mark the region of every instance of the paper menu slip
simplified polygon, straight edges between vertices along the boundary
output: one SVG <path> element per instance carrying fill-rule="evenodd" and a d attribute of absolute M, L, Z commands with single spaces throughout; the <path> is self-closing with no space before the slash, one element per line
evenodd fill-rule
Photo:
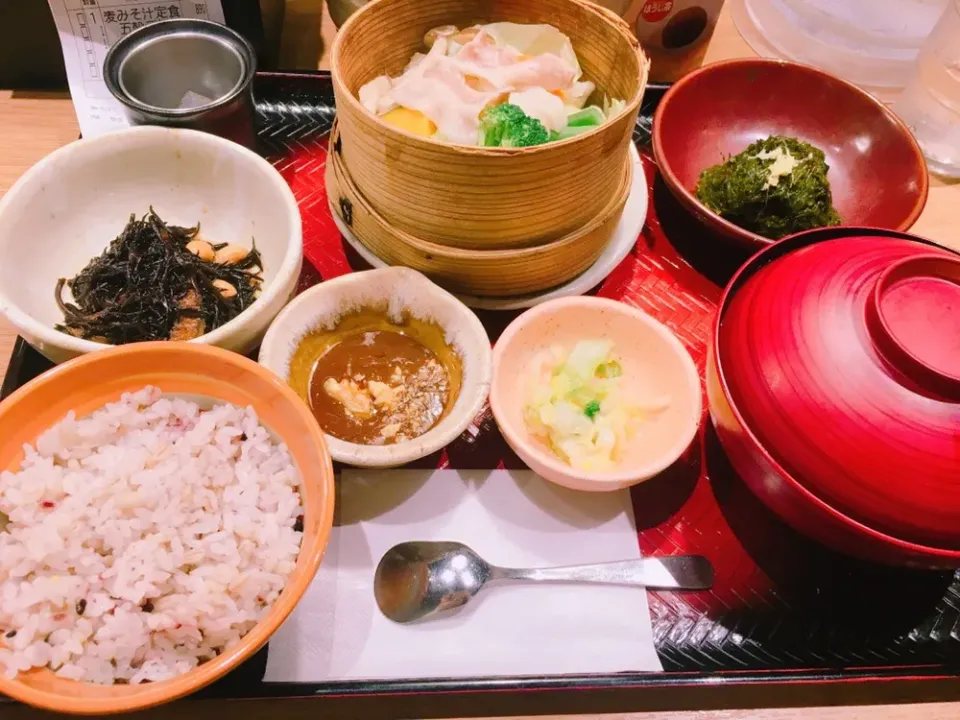
<path fill-rule="evenodd" d="M 383 617 L 376 606 L 372 588 L 375 566 L 384 552 L 397 543 L 412 540 L 452 540 L 464 542 L 491 563 L 519 567 L 595 563 L 640 557 L 629 492 L 580 493 L 553 486 L 529 471 L 384 471 L 346 470 L 338 484 L 338 518 L 319 573 L 291 616 L 270 640 L 265 682 L 312 682 L 346 680 L 601 673 L 663 669 L 654 648 L 646 594 L 642 588 L 517 583 L 484 590 L 459 611 L 413 625 L 398 625 Z"/>
<path fill-rule="evenodd" d="M 120 38 L 139 27 L 160 20 L 180 17 L 207 19 L 222 23 L 224 19 L 221 0 L 152 2 L 115 0 L 49 0 L 62 46 L 69 88 L 77 114 L 81 132 L 84 137 L 91 137 L 129 126 L 120 103 L 115 100 L 107 88 L 102 75 L 103 62 L 109 47 Z"/>

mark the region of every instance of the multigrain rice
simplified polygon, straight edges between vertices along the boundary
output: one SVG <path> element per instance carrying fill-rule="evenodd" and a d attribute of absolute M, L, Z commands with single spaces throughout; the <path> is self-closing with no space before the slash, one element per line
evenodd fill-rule
<path fill-rule="evenodd" d="M 48 667 L 63 677 L 98 683 L 158 681 L 179 675 L 235 645 L 261 619 L 280 594 L 296 562 L 302 536 L 300 478 L 285 446 L 271 438 L 252 409 L 223 404 L 207 410 L 188 400 L 162 397 L 158 388 L 145 388 L 78 420 L 70 414 L 28 447 L 20 471 L 0 473 L 0 537 L 0 667 L 9 678 L 32 667 Z"/>

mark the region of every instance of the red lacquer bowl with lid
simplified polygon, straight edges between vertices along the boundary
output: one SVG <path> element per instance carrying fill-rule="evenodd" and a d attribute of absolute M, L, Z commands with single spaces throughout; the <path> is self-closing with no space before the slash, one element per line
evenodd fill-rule
<path fill-rule="evenodd" d="M 732 464 L 759 498 L 797 530 L 839 551 L 875 561 L 929 567 L 960 567 L 960 255 L 917 237 L 901 233 L 863 228 L 830 228 L 794 235 L 758 253 L 732 278 L 721 301 L 709 355 L 708 390 L 712 419 Z"/>

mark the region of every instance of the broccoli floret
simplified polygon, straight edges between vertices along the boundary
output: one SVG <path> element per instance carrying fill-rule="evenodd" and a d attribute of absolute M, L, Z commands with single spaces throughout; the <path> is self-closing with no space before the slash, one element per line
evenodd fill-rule
<path fill-rule="evenodd" d="M 547 130 L 539 120 L 529 117 L 516 105 L 505 103 L 484 110 L 480 115 L 479 144 L 488 147 L 526 147 L 545 143 L 550 138 Z"/>
<path fill-rule="evenodd" d="M 518 106 L 507 103 L 486 108 L 480 115 L 479 144 L 485 146 L 500 146 L 503 135 L 504 128 L 521 122 L 527 116 Z"/>
<path fill-rule="evenodd" d="M 548 132 L 543 124 L 537 119 L 526 117 L 522 123 L 505 129 L 501 142 L 502 147 L 527 147 L 546 143 L 549 138 Z"/>

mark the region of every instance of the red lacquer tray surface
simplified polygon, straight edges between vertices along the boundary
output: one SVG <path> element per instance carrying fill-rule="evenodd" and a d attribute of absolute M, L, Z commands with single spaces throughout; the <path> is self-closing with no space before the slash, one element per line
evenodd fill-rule
<path fill-rule="evenodd" d="M 660 477 L 632 489 L 640 546 L 646 555 L 703 554 L 713 559 L 718 574 L 714 589 L 706 594 L 649 594 L 657 645 L 667 664 L 728 669 L 786 666 L 843 656 L 843 663 L 873 663 L 879 659 L 871 634 L 877 633 L 881 647 L 892 641 L 887 602 L 896 603 L 898 619 L 916 603 L 932 611 L 950 584 L 950 575 L 908 573 L 863 565 L 833 555 L 797 536 L 778 521 L 751 494 L 731 470 L 705 415 L 702 432 L 685 457 Z M 594 292 L 636 306 L 665 323 L 686 344 L 703 376 L 708 337 L 722 287 L 705 277 L 709 274 L 722 284 L 744 258 L 719 255 L 702 244 L 697 228 L 684 218 L 660 180 L 650 154 L 644 153 L 644 169 L 652 194 L 647 224 L 633 251 Z M 326 279 L 367 266 L 341 238 L 332 220 L 322 179 L 327 139 L 321 137 L 277 164 L 287 177 L 300 203 L 304 222 L 305 255 L 319 277 Z M 465 434 L 443 452 L 422 461 L 423 466 L 466 468 L 524 467 L 503 441 L 487 408 Z M 480 312 L 493 341 L 516 313 Z M 905 608 L 897 585 L 908 580 L 919 588 Z M 753 646 L 770 633 L 785 645 Z M 312 284 L 318 277 L 304 276 L 304 285 Z"/>
<path fill-rule="evenodd" d="M 268 685 L 260 683 L 264 658 L 224 679 L 208 693 L 220 697 L 252 697 L 315 694 L 367 694 L 536 689 L 635 688 L 701 684 L 736 684 L 761 680 L 820 681 L 960 677 L 960 585 L 951 574 L 888 569 L 851 561 L 807 541 L 788 529 L 754 498 L 731 469 L 705 415 L 701 434 L 685 456 L 666 472 L 632 490 L 640 547 L 645 555 L 702 554 L 712 559 L 717 579 L 711 592 L 684 594 L 648 593 L 655 642 L 666 672 L 577 677 L 440 679 L 414 682 L 403 680 L 401 668 L 395 680 L 307 685 Z M 641 308 L 669 326 L 690 351 L 703 376 L 708 335 L 721 288 L 746 257 L 736 257 L 710 243 L 678 208 L 647 154 L 643 164 L 652 194 L 646 227 L 631 253 L 595 292 Z M 329 76 L 259 76 L 257 88 L 261 149 L 291 185 L 302 209 L 306 261 L 300 289 L 366 265 L 342 240 L 331 217 L 323 182 L 327 132 L 333 117 Z M 487 409 L 463 435 L 445 450 L 418 463 L 422 467 L 487 468 L 523 466 L 504 443 Z M 5 394 L 50 365 L 20 342 L 4 384 Z M 493 341 L 516 313 L 480 312 Z M 635 137 L 646 137 L 652 108 L 646 107 Z"/>

